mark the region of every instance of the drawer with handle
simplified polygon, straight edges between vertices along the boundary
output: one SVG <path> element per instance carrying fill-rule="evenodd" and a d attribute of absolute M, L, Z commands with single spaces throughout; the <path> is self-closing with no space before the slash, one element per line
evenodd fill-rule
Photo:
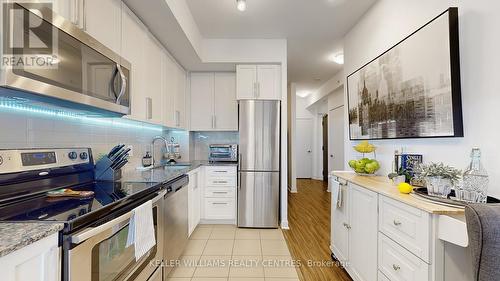
<path fill-rule="evenodd" d="M 235 187 L 236 185 L 236 175 L 235 175 L 231 177 L 207 177 L 206 182 L 207 187 L 212 186 L 222 186 Z"/>
<path fill-rule="evenodd" d="M 235 219 L 236 215 L 235 202 L 235 198 L 205 198 L 204 203 L 204 211 L 205 219 Z"/>
<path fill-rule="evenodd" d="M 380 196 L 379 203 L 379 230 L 386 235 L 417 256 L 424 260 L 425 262 L 430 263 L 430 215 L 423 211 L 391 199 L 384 196 Z"/>
<path fill-rule="evenodd" d="M 235 198 L 235 189 L 234 187 L 232 188 L 209 188 L 205 189 L 205 197 L 210 198 Z"/>
<path fill-rule="evenodd" d="M 382 279 L 380 280 L 401 281 L 424 281 L 429 280 L 430 265 L 414 255 L 410 252 L 399 245 L 383 234 L 379 234 L 378 258 L 379 270 L 386 279 Z"/>
<path fill-rule="evenodd" d="M 205 170 L 207 178 L 216 177 L 235 176 L 236 174 L 236 166 L 207 166 Z"/>

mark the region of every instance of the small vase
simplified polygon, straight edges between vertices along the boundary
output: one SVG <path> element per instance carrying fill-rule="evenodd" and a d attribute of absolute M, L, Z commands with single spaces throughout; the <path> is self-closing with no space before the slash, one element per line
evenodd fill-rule
<path fill-rule="evenodd" d="M 398 176 L 397 176 L 392 179 L 393 185 L 397 186 L 401 183 L 405 182 L 406 180 L 406 176 L 402 175 Z"/>
<path fill-rule="evenodd" d="M 428 194 L 432 196 L 435 196 L 443 198 L 448 198 L 446 197 L 450 194 L 453 184 L 450 178 L 444 178 L 441 176 L 430 176 L 432 177 L 427 177 L 425 178 L 427 189 Z"/>

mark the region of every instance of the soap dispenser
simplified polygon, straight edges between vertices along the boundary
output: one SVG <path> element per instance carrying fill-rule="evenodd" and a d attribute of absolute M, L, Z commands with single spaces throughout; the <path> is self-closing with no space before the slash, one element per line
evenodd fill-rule
<path fill-rule="evenodd" d="M 152 157 L 149 152 L 150 151 L 146 152 L 146 154 L 142 159 L 142 163 L 143 167 L 148 167 L 152 165 Z"/>

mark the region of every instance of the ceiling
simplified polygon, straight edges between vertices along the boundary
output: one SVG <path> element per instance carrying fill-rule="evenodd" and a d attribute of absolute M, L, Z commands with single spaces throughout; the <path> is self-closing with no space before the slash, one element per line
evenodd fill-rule
<path fill-rule="evenodd" d="M 239 39 L 261 39 L 286 38 L 288 42 L 288 81 L 297 83 L 297 91 L 314 91 L 343 67 L 328 60 L 329 55 L 342 51 L 342 38 L 371 6 L 377 0 L 247 0 L 247 11 L 241 12 L 236 9 L 236 0 L 187 0 L 190 10 L 203 37 L 208 38 Z"/>

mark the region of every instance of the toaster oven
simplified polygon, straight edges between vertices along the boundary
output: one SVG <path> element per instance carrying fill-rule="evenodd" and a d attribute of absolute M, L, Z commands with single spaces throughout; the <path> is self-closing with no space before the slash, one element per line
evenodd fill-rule
<path fill-rule="evenodd" d="M 238 160 L 238 145 L 236 144 L 212 144 L 210 145 L 209 146 L 209 157 L 208 157 L 210 162 L 237 162 Z"/>

